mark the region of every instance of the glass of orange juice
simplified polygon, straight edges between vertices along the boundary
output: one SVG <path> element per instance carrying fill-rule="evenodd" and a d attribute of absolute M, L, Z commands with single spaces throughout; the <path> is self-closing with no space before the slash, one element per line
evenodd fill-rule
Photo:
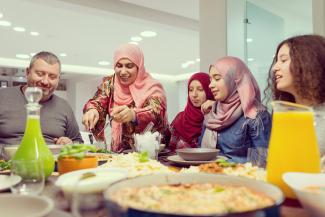
<path fill-rule="evenodd" d="M 282 179 L 282 175 L 286 172 L 320 172 L 320 158 L 314 125 L 314 117 L 312 108 L 298 104 L 281 101 L 275 101 L 271 103 L 273 108 L 272 127 L 269 148 L 267 162 L 267 181 L 280 187 L 288 198 L 295 198 L 295 195 Z"/>

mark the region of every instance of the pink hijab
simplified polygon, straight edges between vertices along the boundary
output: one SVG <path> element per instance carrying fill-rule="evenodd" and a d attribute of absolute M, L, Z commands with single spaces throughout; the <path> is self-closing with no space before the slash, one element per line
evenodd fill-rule
<path fill-rule="evenodd" d="M 208 115 L 206 115 L 205 120 L 207 128 L 214 130 L 219 130 L 225 128 L 229 126 L 239 118 L 243 113 L 245 117 L 255 119 L 258 111 L 265 109 L 261 102 L 260 96 L 260 92 L 256 81 L 252 74 L 244 62 L 237 58 L 228 56 L 220 59 L 213 65 L 221 75 L 225 82 L 228 89 L 229 95 L 224 101 L 220 101 L 216 103 L 214 107 Z"/>
<path fill-rule="evenodd" d="M 203 113 L 201 111 L 200 107 L 195 107 L 192 103 L 188 95 L 187 100 L 187 104 L 184 111 L 180 112 L 175 119 L 172 124 L 171 124 L 187 143 L 191 142 L 195 138 L 199 137 L 201 133 L 204 117 Z M 206 95 L 206 100 L 213 100 L 213 96 L 209 88 L 210 78 L 208 74 L 203 72 L 199 72 L 192 75 L 188 82 L 188 93 L 189 95 L 189 86 L 193 80 L 198 80 L 201 84 Z"/>
<path fill-rule="evenodd" d="M 135 101 L 135 108 L 141 108 L 148 97 L 153 96 L 158 96 L 162 101 L 162 106 L 166 106 L 166 100 L 165 93 L 161 84 L 157 80 L 153 79 L 149 73 L 145 70 L 144 61 L 144 56 L 142 50 L 137 45 L 129 44 L 124 44 L 117 49 L 114 54 L 114 68 L 118 61 L 123 58 L 127 58 L 135 64 L 136 64 L 138 68 L 138 72 L 136 80 L 132 84 L 127 87 L 123 86 L 120 82 L 119 78 L 115 73 L 114 94 L 114 106 L 128 105 Z M 113 143 L 112 150 L 116 152 L 119 148 L 119 145 L 121 141 L 122 128 L 122 124 L 114 121 L 112 123 L 112 137 Z"/>

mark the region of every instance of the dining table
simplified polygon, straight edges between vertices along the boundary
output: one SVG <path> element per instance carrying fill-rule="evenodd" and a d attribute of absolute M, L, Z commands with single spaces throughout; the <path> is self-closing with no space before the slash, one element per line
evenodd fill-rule
<path fill-rule="evenodd" d="M 53 172 L 51 176 L 46 180 L 44 189 L 40 195 L 46 196 L 50 198 L 54 201 L 54 210 L 46 217 L 73 217 L 70 205 L 72 203 L 65 196 L 63 192 L 59 187 L 55 185 L 55 183 L 59 176 L 58 172 Z M 303 209 L 298 200 L 289 199 L 285 199 L 284 203 L 281 205 L 280 209 L 281 217 L 309 217 L 307 210 Z M 82 214 L 82 217 L 100 217 L 109 216 L 104 205 L 104 198 L 102 197 L 101 203 L 98 207 L 87 212 Z M 165 165 L 173 168 L 180 169 L 181 167 L 172 163 L 166 160 L 166 156 L 160 156 L 158 160 Z"/>

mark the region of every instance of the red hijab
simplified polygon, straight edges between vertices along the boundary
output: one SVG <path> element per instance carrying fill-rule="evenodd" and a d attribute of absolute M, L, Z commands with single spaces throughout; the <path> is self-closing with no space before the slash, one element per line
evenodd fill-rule
<path fill-rule="evenodd" d="M 179 113 L 171 124 L 177 133 L 188 143 L 192 141 L 195 138 L 199 137 L 201 133 L 204 116 L 201 111 L 201 107 L 194 107 L 188 95 L 187 100 L 187 104 L 184 111 Z M 209 74 L 202 72 L 198 72 L 191 76 L 188 82 L 188 94 L 189 90 L 190 83 L 194 80 L 198 80 L 201 84 L 203 88 L 206 95 L 207 100 L 213 100 L 213 96 L 209 88 L 210 81 Z"/>

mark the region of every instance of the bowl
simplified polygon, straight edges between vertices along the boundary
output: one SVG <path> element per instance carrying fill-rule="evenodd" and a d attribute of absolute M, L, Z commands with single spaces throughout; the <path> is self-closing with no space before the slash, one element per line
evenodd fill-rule
<path fill-rule="evenodd" d="M 112 183 L 119 180 L 127 178 L 127 170 L 120 168 L 96 168 L 94 169 L 87 169 L 66 173 L 60 176 L 55 183 L 55 185 L 61 188 L 67 200 L 71 205 L 74 197 L 76 199 L 77 195 L 78 197 L 78 203 L 80 203 L 82 207 L 89 209 L 95 209 L 99 207 L 104 201 L 102 191 L 108 187 Z M 95 174 L 95 176 L 80 180 L 83 175 L 88 173 Z M 79 197 L 78 195 L 83 195 Z"/>
<path fill-rule="evenodd" d="M 122 179 L 127 178 L 128 173 L 126 169 L 118 168 L 96 168 L 92 169 L 87 169 L 79 170 L 63 174 L 59 177 L 55 183 L 55 185 L 61 188 L 63 192 L 70 193 L 76 191 L 80 193 L 91 193 L 100 192 L 107 188 L 108 185 L 114 182 Z M 86 173 L 92 173 L 96 175 L 80 181 L 81 176 Z"/>
<path fill-rule="evenodd" d="M 315 191 L 310 191 L 306 190 L 306 187 L 320 186 L 325 188 L 325 173 L 312 173 L 292 172 L 288 172 L 283 175 L 283 179 L 286 184 L 293 190 L 304 208 L 309 212 L 311 216 L 318 217 L 324 216 L 325 210 L 325 190 Z"/>
<path fill-rule="evenodd" d="M 4 146 L 4 152 L 6 156 L 11 159 L 15 154 L 19 146 L 20 145 L 8 145 Z M 52 145 L 48 145 L 48 146 L 51 151 L 53 155 L 57 155 L 59 154 L 62 147 L 64 147 L 64 145 L 60 145 L 50 144 Z"/>
<path fill-rule="evenodd" d="M 183 160 L 190 161 L 209 161 L 215 159 L 218 153 L 219 153 L 219 149 L 200 148 L 185 148 L 183 149 L 177 149 L 176 152 Z"/>
<path fill-rule="evenodd" d="M 14 217 L 22 217 L 20 216 L 29 217 L 44 217 L 46 216 L 53 210 L 54 206 L 54 202 L 49 198 L 42 196 L 23 195 L 9 194 L 1 194 L 0 197 L 0 204 L 1 216 Z"/>
<path fill-rule="evenodd" d="M 160 217 L 201 216 L 210 217 L 214 216 L 231 217 L 243 216 L 248 217 L 256 216 L 271 217 L 280 217 L 280 212 L 279 208 L 284 200 L 284 196 L 281 190 L 276 186 L 263 182 L 245 178 L 223 175 L 199 173 L 181 173 L 177 174 L 159 174 L 144 176 L 140 176 L 135 178 L 122 180 L 110 185 L 104 193 L 104 197 L 106 201 L 106 207 L 109 214 L 108 216 L 120 217 L 125 216 L 131 216 L 144 217 L 151 216 Z M 195 214 L 184 214 L 178 211 L 178 213 L 157 211 L 154 205 L 149 209 L 133 208 L 121 205 L 113 199 L 114 192 L 129 188 L 138 188 L 151 186 L 168 185 L 192 184 L 194 183 L 216 183 L 231 186 L 244 186 L 252 190 L 265 195 L 273 199 L 274 203 L 272 205 L 254 210 L 241 212 L 223 214 L 217 213 L 203 215 L 199 213 Z M 205 201 L 207 197 L 197 197 L 197 201 Z M 169 192 L 161 191 L 161 197 L 164 193 L 169 194 Z M 145 201 L 140 199 L 141 194 L 139 192 L 138 200 Z M 192 205 L 197 202 L 191 201 Z M 159 193 L 159 188 L 155 191 Z M 151 203 L 151 200 L 146 201 Z"/>

